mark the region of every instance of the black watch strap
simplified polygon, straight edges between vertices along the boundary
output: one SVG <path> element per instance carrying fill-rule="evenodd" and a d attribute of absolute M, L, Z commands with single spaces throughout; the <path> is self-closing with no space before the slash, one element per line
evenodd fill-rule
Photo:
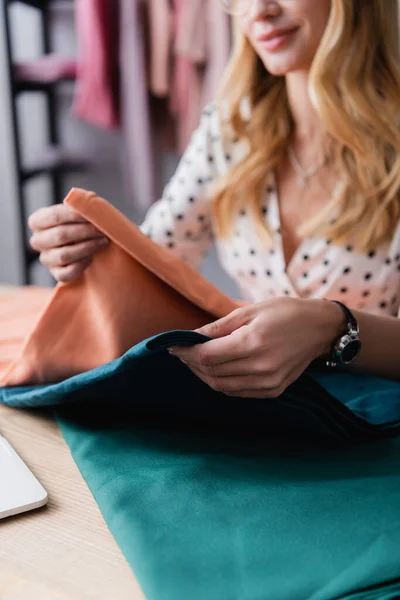
<path fill-rule="evenodd" d="M 332 300 L 331 302 L 335 303 L 341 308 L 345 315 L 348 323 L 349 331 L 350 332 L 359 333 L 359 327 L 358 323 L 356 319 L 350 310 L 346 305 L 341 302 L 336 300 Z"/>

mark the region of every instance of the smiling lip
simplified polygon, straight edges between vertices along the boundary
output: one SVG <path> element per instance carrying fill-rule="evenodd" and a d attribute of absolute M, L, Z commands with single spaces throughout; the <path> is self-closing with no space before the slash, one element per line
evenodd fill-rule
<path fill-rule="evenodd" d="M 261 35 L 256 40 L 265 48 L 270 51 L 276 50 L 280 48 L 290 39 L 291 35 L 299 29 L 297 27 L 289 29 L 276 29 L 272 31 L 267 34 Z"/>

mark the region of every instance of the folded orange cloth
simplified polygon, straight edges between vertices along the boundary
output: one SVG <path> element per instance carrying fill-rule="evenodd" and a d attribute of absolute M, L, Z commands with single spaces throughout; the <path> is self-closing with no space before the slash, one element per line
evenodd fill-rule
<path fill-rule="evenodd" d="M 110 245 L 95 257 L 91 265 L 79 279 L 67 284 L 60 284 L 53 290 L 36 290 L 37 296 L 31 296 L 33 304 L 29 308 L 29 314 L 25 312 L 23 294 L 17 305 L 5 299 L 0 307 L 1 350 L 4 358 L 0 364 L 0 386 L 11 386 L 55 382 L 99 366 L 120 356 L 132 346 L 148 337 L 171 329 L 195 329 L 227 314 L 242 304 L 227 297 L 190 266 L 168 250 L 160 247 L 149 239 L 132 223 L 111 205 L 91 192 L 73 188 L 64 202 L 91 222 L 111 240 Z M 27 334 L 21 349 L 21 329 Z M 26 289 L 26 302 L 31 291 Z"/>

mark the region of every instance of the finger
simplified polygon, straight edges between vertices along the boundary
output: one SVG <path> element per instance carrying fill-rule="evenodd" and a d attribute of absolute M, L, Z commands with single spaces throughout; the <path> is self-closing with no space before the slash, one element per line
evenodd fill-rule
<path fill-rule="evenodd" d="M 266 385 L 265 382 L 257 389 L 251 387 L 248 389 L 236 390 L 232 392 L 230 391 L 226 391 L 225 394 L 230 397 L 253 398 L 261 398 L 270 399 L 279 398 L 284 392 L 290 384 L 290 380 L 286 378 L 280 385 Z"/>
<path fill-rule="evenodd" d="M 198 333 L 214 338 L 218 338 L 226 336 L 246 324 L 251 320 L 253 311 L 251 307 L 243 307 L 234 311 L 228 315 L 199 329 L 195 330 Z"/>
<path fill-rule="evenodd" d="M 196 366 L 203 373 L 207 375 L 211 374 L 216 377 L 247 376 L 245 375 L 262 376 L 272 375 L 274 371 L 271 368 L 264 355 L 259 357 L 247 357 L 218 364 L 207 366 Z"/>
<path fill-rule="evenodd" d="M 28 219 L 28 226 L 33 231 L 39 231 L 50 228 L 69 223 L 84 223 L 88 221 L 78 213 L 66 205 L 61 204 L 49 207 L 43 207 L 34 212 Z"/>
<path fill-rule="evenodd" d="M 92 257 L 93 255 L 106 247 L 108 242 L 103 238 L 92 240 L 68 246 L 43 251 L 40 255 L 40 261 L 42 264 L 52 268 L 57 267 L 64 267 L 80 261 L 84 259 Z"/>
<path fill-rule="evenodd" d="M 190 348 L 179 346 L 170 349 L 170 353 L 184 360 L 194 366 L 205 367 L 216 365 L 246 357 L 249 353 L 249 349 L 245 342 L 247 337 L 246 325 L 231 334 L 202 344 L 198 344 Z"/>
<path fill-rule="evenodd" d="M 40 252 L 51 249 L 92 239 L 105 238 L 104 234 L 95 228 L 92 224 L 84 223 L 80 224 L 69 224 L 55 227 L 34 233 L 30 240 L 31 247 Z"/>
<path fill-rule="evenodd" d="M 205 383 L 214 390 L 229 396 L 248 397 L 265 397 L 274 398 L 280 396 L 289 384 L 286 378 L 282 383 L 281 378 L 275 375 L 270 377 L 249 375 L 242 376 L 222 377 L 216 377 L 188 364 L 188 368 Z"/>
<path fill-rule="evenodd" d="M 81 275 L 90 264 L 92 262 L 92 258 L 87 258 L 76 263 L 63 267 L 57 267 L 50 269 L 52 276 L 58 281 L 62 283 L 67 283 L 76 279 Z"/>

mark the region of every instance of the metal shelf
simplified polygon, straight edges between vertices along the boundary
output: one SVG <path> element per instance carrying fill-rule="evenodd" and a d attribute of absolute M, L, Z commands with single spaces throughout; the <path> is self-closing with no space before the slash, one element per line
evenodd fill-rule
<path fill-rule="evenodd" d="M 46 0 L 5 0 L 10 4 L 21 3 L 38 9 L 42 9 L 46 8 Z"/>
<path fill-rule="evenodd" d="M 48 92 L 54 90 L 55 86 L 68 82 L 74 82 L 77 74 L 77 64 L 75 60 L 70 58 L 60 56 L 54 53 L 48 53 L 35 60 L 20 62 L 13 64 L 12 69 L 13 89 L 15 93 L 26 92 Z"/>
<path fill-rule="evenodd" d="M 22 166 L 20 174 L 22 181 L 26 182 L 34 177 L 55 172 L 63 173 L 67 172 L 84 170 L 88 168 L 89 164 L 86 158 L 78 155 L 70 150 L 55 146 L 49 146 L 37 154 L 34 160 Z"/>
<path fill-rule="evenodd" d="M 31 249 L 27 243 L 29 235 L 27 220 L 27 201 L 25 183 L 37 176 L 45 175 L 49 177 L 51 185 L 51 202 L 55 204 L 62 201 L 62 176 L 67 172 L 84 170 L 88 167 L 88 160 L 72 151 L 62 148 L 57 115 L 57 86 L 74 80 L 76 74 L 70 64 L 61 64 L 59 71 L 49 58 L 48 75 L 42 79 L 42 73 L 35 61 L 30 64 L 15 64 L 12 43 L 12 13 L 11 6 L 18 2 L 39 10 L 40 18 L 40 32 L 42 40 L 42 56 L 37 60 L 46 66 L 47 57 L 53 57 L 51 39 L 51 13 L 59 8 L 63 10 L 69 7 L 73 8 L 73 1 L 45 0 L 3 0 L 0 9 L 1 24 L 4 30 L 4 50 L 7 61 L 7 73 L 9 81 L 9 92 L 11 96 L 11 119 L 13 131 L 13 138 L 10 142 L 11 151 L 15 154 L 15 176 L 18 194 L 17 198 L 19 215 L 19 233 L 24 260 L 22 266 L 23 284 L 32 284 L 32 265 L 38 258 L 38 253 Z M 47 147 L 38 152 L 29 163 L 23 161 L 22 141 L 17 103 L 18 95 L 23 92 L 40 92 L 44 93 L 47 118 Z M 33 67 L 30 74 L 29 66 Z"/>
<path fill-rule="evenodd" d="M 31 265 L 39 259 L 39 253 L 32 249 L 32 248 L 28 246 L 25 250 L 25 258 L 29 266 Z"/>

